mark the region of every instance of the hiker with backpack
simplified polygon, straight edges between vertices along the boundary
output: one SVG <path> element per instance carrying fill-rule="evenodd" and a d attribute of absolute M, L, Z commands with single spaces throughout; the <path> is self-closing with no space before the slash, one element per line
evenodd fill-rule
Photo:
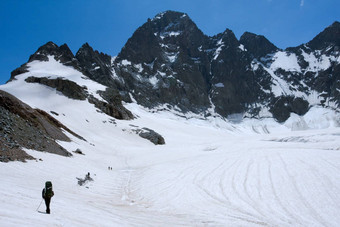
<path fill-rule="evenodd" d="M 42 196 L 45 201 L 46 207 L 46 213 L 49 214 L 50 214 L 50 203 L 51 199 L 54 195 L 53 188 L 52 190 L 52 185 L 51 181 L 46 181 L 45 185 L 45 189 L 44 187 L 42 191 Z"/>

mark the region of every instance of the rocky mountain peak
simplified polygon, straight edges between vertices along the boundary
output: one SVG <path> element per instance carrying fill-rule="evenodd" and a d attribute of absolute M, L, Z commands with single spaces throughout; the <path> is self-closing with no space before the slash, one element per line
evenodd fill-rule
<path fill-rule="evenodd" d="M 320 33 L 313 39 L 309 42 L 307 44 L 308 47 L 314 49 L 320 50 L 321 49 L 326 48 L 330 46 L 337 46 L 339 49 L 340 45 L 340 23 L 337 21 L 334 22 L 334 23 L 325 29 Z"/>
<path fill-rule="evenodd" d="M 91 59 L 96 58 L 94 59 L 98 60 L 98 58 L 102 58 L 101 59 L 106 61 L 107 63 L 110 62 L 111 58 L 110 56 L 106 54 L 93 49 L 88 43 L 86 43 L 82 45 L 82 46 L 77 52 L 75 57 L 77 58 L 80 63 L 84 62 L 86 58 L 87 59 Z"/>
<path fill-rule="evenodd" d="M 173 22 L 180 21 L 182 19 L 187 17 L 188 15 L 185 13 L 169 10 L 162 12 L 156 15 L 152 20 L 153 21 L 161 20 L 169 22 Z"/>
<path fill-rule="evenodd" d="M 60 61 L 63 63 L 72 62 L 73 58 L 74 60 L 74 55 L 66 44 L 61 45 L 60 47 L 54 43 L 50 41 L 51 42 L 48 42 L 44 45 L 39 48 L 34 54 L 30 56 L 29 61 L 30 62 L 35 60 L 44 61 L 48 61 L 48 56 L 54 56 L 55 59 Z"/>
<path fill-rule="evenodd" d="M 116 60 L 117 61 L 125 59 L 137 64 L 143 62 L 148 64 L 152 63 L 156 59 L 163 59 L 164 47 L 168 47 L 173 50 L 179 48 L 190 45 L 196 48 L 204 42 L 205 36 L 197 27 L 195 23 L 191 20 L 187 14 L 173 11 L 167 11 L 156 15 L 153 19 L 150 19 L 140 27 L 139 27 L 128 41 L 119 54 Z"/>
<path fill-rule="evenodd" d="M 218 44 L 219 46 L 222 41 L 224 45 L 226 47 L 232 47 L 230 46 L 237 47 L 239 43 L 239 42 L 236 37 L 232 30 L 228 29 L 227 29 L 222 33 L 217 34 L 219 35 L 214 36 L 214 38 L 217 42 L 217 46 Z"/>
<path fill-rule="evenodd" d="M 88 43 L 86 43 L 82 45 L 82 46 L 77 52 L 75 57 L 79 63 L 83 73 L 90 78 L 98 82 L 102 83 L 106 85 L 110 85 L 110 83 L 109 82 L 112 74 L 111 67 L 111 56 L 108 55 L 93 49 Z"/>
<path fill-rule="evenodd" d="M 278 48 L 262 35 L 257 35 L 253 33 L 247 32 L 245 32 L 240 38 L 240 43 L 254 56 L 252 57 L 258 58 L 262 57 L 268 54 L 278 50 Z"/>
<path fill-rule="evenodd" d="M 144 62 L 149 64 L 149 63 L 153 62 L 155 58 L 159 57 L 160 46 L 159 45 L 158 40 L 154 33 L 151 24 L 150 20 L 142 26 L 137 29 L 124 46 L 121 51 L 118 55 L 116 59 L 117 62 L 121 60 L 127 59 L 131 62 L 136 63 L 140 63 Z"/>
<path fill-rule="evenodd" d="M 79 49 L 76 54 L 76 56 L 78 56 L 84 53 L 84 52 L 86 53 L 93 52 L 93 49 L 87 42 L 83 44 Z"/>
<path fill-rule="evenodd" d="M 151 20 L 150 21 L 154 30 L 154 32 L 170 32 L 172 31 L 177 32 L 181 31 L 188 30 L 196 29 L 197 27 L 187 14 L 179 12 L 171 11 L 168 11 L 158 14 Z"/>

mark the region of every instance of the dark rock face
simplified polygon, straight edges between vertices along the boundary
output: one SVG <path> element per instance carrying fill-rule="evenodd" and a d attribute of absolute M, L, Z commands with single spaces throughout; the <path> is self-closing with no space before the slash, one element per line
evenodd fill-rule
<path fill-rule="evenodd" d="M 186 14 L 170 11 L 164 14 L 157 15 L 156 19 L 150 20 L 138 29 L 128 41 L 115 61 L 114 67 L 116 71 L 123 79 L 121 87 L 129 92 L 133 91 L 133 97 L 141 104 L 148 107 L 153 107 L 164 103 L 168 103 L 173 106 L 178 105 L 184 112 L 189 110 L 197 112 L 205 109 L 210 105 L 208 97 L 208 86 L 204 73 L 208 71 L 206 54 L 200 53 L 199 48 L 203 43 L 207 43 L 208 39 L 197 27 Z"/>
<path fill-rule="evenodd" d="M 219 48 L 219 55 L 216 50 L 211 63 L 211 69 L 212 77 L 211 79 L 212 87 L 210 91 L 211 99 L 216 107 L 216 112 L 224 116 L 235 113 L 240 113 L 245 111 L 246 105 L 255 101 L 256 97 L 252 89 L 256 90 L 254 86 L 255 84 L 253 74 L 250 70 L 245 67 L 246 65 L 250 64 L 251 60 L 248 56 L 247 52 L 243 51 L 239 48 L 240 44 L 232 31 L 227 30 L 222 34 L 218 34 L 215 38 L 218 44 L 217 51 Z"/>
<path fill-rule="evenodd" d="M 301 98 L 297 98 L 289 96 L 282 96 L 275 99 L 270 110 L 274 117 L 279 122 L 283 122 L 287 120 L 290 116 L 291 112 L 295 113 L 299 115 L 303 115 L 308 111 L 309 107 L 309 103 Z"/>
<path fill-rule="evenodd" d="M 27 64 L 24 64 L 22 65 L 18 68 L 16 69 L 11 72 L 11 77 L 9 81 L 7 82 L 13 81 L 11 80 L 15 79 L 15 76 L 21 74 L 28 72 L 28 69 Z"/>
<path fill-rule="evenodd" d="M 77 52 L 75 57 L 78 61 L 81 68 L 81 72 L 88 77 L 93 80 L 103 84 L 107 86 L 113 86 L 112 73 L 111 61 L 111 57 L 109 55 L 102 53 L 93 50 L 88 43 L 85 43 Z"/>
<path fill-rule="evenodd" d="M 251 54 L 254 58 L 258 58 L 263 57 L 278 50 L 278 48 L 263 36 L 254 34 L 253 33 L 245 32 L 240 38 L 240 43 L 244 45 L 244 46 Z"/>
<path fill-rule="evenodd" d="M 335 46 L 340 47 L 340 38 L 339 40 L 340 34 L 340 23 L 336 21 L 331 26 L 327 27 L 324 31 L 319 34 L 313 39 L 309 42 L 307 44 L 308 47 L 315 50 L 320 50 L 326 48 L 330 46 Z"/>
<path fill-rule="evenodd" d="M 95 105 L 95 107 L 102 111 L 104 113 L 117 119 L 125 120 L 132 119 L 133 119 L 133 117 L 132 113 L 121 105 L 117 106 L 114 104 L 104 102 L 97 99 L 92 96 L 89 96 L 88 98 L 89 102 Z"/>
<path fill-rule="evenodd" d="M 73 132 L 51 116 L 42 110 L 37 110 L 33 109 L 13 96 L 5 92 L 0 90 L 0 148 L 1 152 L 0 157 L 0 161 L 5 162 L 18 160 L 23 161 L 27 159 L 34 159 L 21 148 L 33 149 L 39 151 L 44 151 L 64 156 L 72 156 L 72 154 L 65 150 L 65 149 L 55 142 L 55 140 L 70 141 L 70 139 L 65 135 L 61 129 L 66 130 L 78 138 L 83 139 L 78 135 Z"/>

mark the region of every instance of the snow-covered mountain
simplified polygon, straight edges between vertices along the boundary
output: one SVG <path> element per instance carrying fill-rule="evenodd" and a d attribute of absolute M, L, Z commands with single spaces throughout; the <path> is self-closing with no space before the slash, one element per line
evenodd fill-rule
<path fill-rule="evenodd" d="M 74 56 L 65 43 L 59 47 L 50 42 L 39 48 L 37 52 L 30 57 L 29 62 L 36 60 L 48 61 L 48 56 L 54 56 L 55 60 L 72 67 L 91 79 L 110 88 L 109 93 L 114 93 L 126 102 L 136 101 L 143 106 L 151 108 L 166 105 L 184 112 L 191 112 L 207 116 L 217 114 L 226 118 L 236 115 L 259 118 L 268 117 L 273 117 L 280 122 L 286 121 L 292 112 L 303 116 L 311 106 L 320 105 L 331 108 L 338 108 L 340 101 L 339 69 L 340 65 L 339 39 L 340 23 L 335 22 L 309 42 L 293 48 L 281 50 L 274 45 L 264 37 L 245 32 L 238 41 L 233 32 L 228 29 L 224 32 L 211 37 L 204 35 L 186 13 L 167 11 L 157 15 L 138 28 L 122 49 L 116 58 L 93 50 L 87 43 L 82 46 Z M 12 72 L 12 78 L 25 71 L 25 64 Z"/>
<path fill-rule="evenodd" d="M 281 50 L 271 43 L 264 37 L 246 32 L 238 41 L 233 32 L 228 29 L 223 33 L 210 37 L 203 34 L 186 14 L 177 12 L 167 11 L 156 16 L 137 29 L 113 62 L 113 74 L 117 89 L 131 94 L 138 103 L 148 107 L 154 107 L 161 104 L 167 104 L 182 111 L 191 111 L 196 113 L 211 114 L 211 110 L 225 117 L 234 114 L 240 114 L 246 117 L 274 117 L 280 122 L 287 120 L 291 112 L 301 115 L 305 114 L 312 105 L 323 105 L 336 108 L 339 104 L 339 54 L 339 38 L 340 24 L 336 22 L 327 28 L 311 41 L 298 47 Z"/>
<path fill-rule="evenodd" d="M 0 179 L 0 225 L 7 226 L 240 226 L 336 226 L 339 222 L 340 157 L 339 70 L 339 23 L 335 22 L 311 41 L 298 47 L 280 50 L 262 36 L 246 33 L 238 40 L 230 29 L 213 37 L 205 36 L 185 13 L 168 11 L 155 16 L 137 29 L 116 58 L 94 50 L 85 43 L 74 56 L 66 45 L 58 46 L 51 41 L 39 48 L 24 65 L 13 71 L 9 83 L 0 86 Z M 55 194 L 51 204 L 51 215 L 45 215 L 35 211 L 44 211 L 44 203 L 39 207 L 41 190 L 47 180 L 53 181 Z M 77 181 L 89 172 L 93 180 L 80 186 Z M 3 162 L 24 159 L 27 163 L 17 162 Z"/>

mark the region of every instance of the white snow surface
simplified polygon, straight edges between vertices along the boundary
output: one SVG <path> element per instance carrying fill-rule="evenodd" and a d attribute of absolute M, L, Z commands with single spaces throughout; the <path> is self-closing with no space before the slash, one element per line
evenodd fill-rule
<path fill-rule="evenodd" d="M 238 46 L 239 49 L 243 51 L 247 51 L 247 49 L 243 46 L 245 45 L 241 44 Z"/>
<path fill-rule="evenodd" d="M 174 63 L 176 60 L 179 53 L 179 52 L 172 53 L 166 52 L 165 53 L 166 57 L 168 58 L 169 62 Z"/>
<path fill-rule="evenodd" d="M 216 82 L 215 87 L 222 88 L 224 87 L 224 84 L 220 82 L 221 83 L 217 83 Z"/>
<path fill-rule="evenodd" d="M 181 32 L 179 31 L 171 31 L 171 33 L 170 31 L 168 35 L 171 36 L 177 36 L 181 34 Z"/>
<path fill-rule="evenodd" d="M 124 58 L 121 62 L 122 65 L 127 66 L 133 64 L 131 62 L 125 59 Z"/>
<path fill-rule="evenodd" d="M 274 71 L 279 68 L 281 68 L 287 71 L 294 71 L 301 72 L 301 67 L 299 66 L 297 56 L 293 53 L 288 53 L 283 51 L 279 51 L 275 53 L 273 57 L 274 62 L 271 64 L 270 68 Z"/>
<path fill-rule="evenodd" d="M 154 86 L 152 87 L 156 87 L 158 82 L 159 82 L 159 80 L 155 75 L 149 78 L 149 82 Z"/>
<path fill-rule="evenodd" d="M 205 118 L 187 114 L 182 117 L 173 111 L 151 111 L 133 103 L 124 105 L 138 118 L 130 121 L 115 120 L 105 114 L 97 112 L 94 106 L 85 101 L 78 101 L 70 99 L 45 86 L 24 83 L 24 73 L 16 80 L 0 87 L 0 89 L 10 92 L 28 104 L 48 112 L 52 110 L 60 114 L 56 118 L 72 130 L 85 138 L 87 142 L 78 139 L 68 134 L 73 142 L 58 142 L 71 152 L 78 148 L 86 155 L 74 154 L 72 158 L 30 150 L 26 151 L 37 159 L 36 161 L 0 163 L 0 226 L 337 226 L 340 222 L 340 141 L 339 114 L 332 110 L 314 107 L 304 116 L 292 115 L 285 124 L 279 124 L 270 118 L 261 120 L 246 119 L 236 125 L 217 117 Z M 166 144 L 156 146 L 135 134 L 132 129 L 144 127 L 153 129 L 165 138 Z M 42 203 L 37 212 L 41 199 L 41 191 L 46 180 L 52 180 L 55 195 L 51 200 L 51 215 L 43 214 L 46 206 Z M 89 172 L 94 180 L 83 186 L 78 186 L 76 177 L 83 177 Z M 86 79 L 92 89 L 99 85 Z M 110 165 L 114 170 L 107 170 Z"/>
<path fill-rule="evenodd" d="M 328 69 L 331 65 L 330 58 L 324 55 L 323 55 L 318 59 L 315 55 L 314 53 L 307 54 L 307 53 L 302 50 L 302 54 L 304 58 L 304 59 L 308 64 L 308 66 L 307 71 L 318 72 L 316 71 L 324 70 Z"/>

